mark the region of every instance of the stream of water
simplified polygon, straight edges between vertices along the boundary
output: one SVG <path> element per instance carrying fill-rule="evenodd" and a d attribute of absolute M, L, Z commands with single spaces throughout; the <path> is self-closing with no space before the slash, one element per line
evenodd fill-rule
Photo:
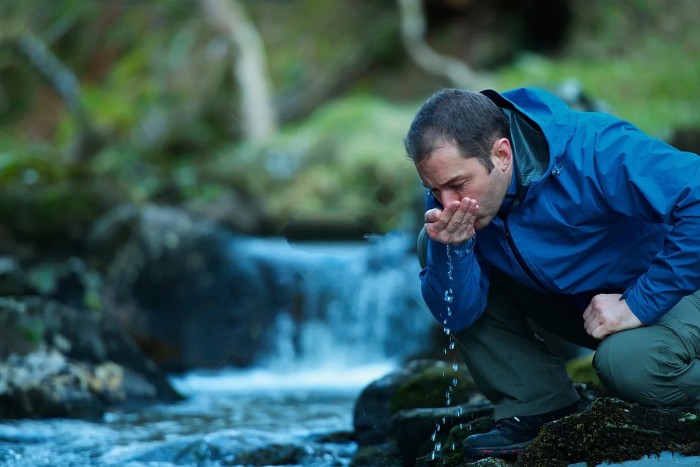
<path fill-rule="evenodd" d="M 276 331 L 276 351 L 251 369 L 224 368 L 214 371 L 195 371 L 172 377 L 172 384 L 187 398 L 182 403 L 108 412 L 101 420 L 0 420 L 0 466 L 61 467 L 76 466 L 267 465 L 348 466 L 358 446 L 351 440 L 354 402 L 364 386 L 387 373 L 424 343 L 427 330 L 434 325 L 420 298 L 417 262 L 412 252 L 413 238 L 391 236 L 360 244 L 289 244 L 279 240 L 253 239 L 245 244 L 246 259 L 274 264 L 276 273 L 282 278 L 296 270 L 306 298 L 305 321 L 297 323 L 281 314 L 272 325 Z M 271 295 L 280 292 L 270 288 Z"/>
<path fill-rule="evenodd" d="M 251 465 L 306 465 L 329 466 L 348 465 L 357 448 L 350 436 L 354 402 L 362 387 L 393 369 L 389 362 L 354 368 L 330 367 L 284 373 L 262 369 L 246 371 L 226 370 L 211 372 L 195 372 L 172 378 L 173 384 L 188 398 L 179 404 L 150 406 L 141 410 L 110 412 L 98 421 L 60 420 L 25 420 L 0 422 L 0 465 L 15 466 L 90 466 Z"/>

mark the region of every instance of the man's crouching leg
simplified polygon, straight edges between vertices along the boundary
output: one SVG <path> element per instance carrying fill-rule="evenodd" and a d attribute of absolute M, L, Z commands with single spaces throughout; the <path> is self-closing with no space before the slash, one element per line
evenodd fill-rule
<path fill-rule="evenodd" d="M 594 366 L 601 380 L 624 399 L 650 406 L 665 406 L 688 407 L 700 410 L 700 290 L 694 294 L 683 298 L 676 306 L 653 325 L 621 332 L 609 336 L 602 341 L 597 349 L 594 360 Z"/>
<path fill-rule="evenodd" d="M 516 283 L 502 274 L 494 271 L 484 314 L 470 327 L 452 335 L 478 388 L 494 405 L 495 427 L 489 432 L 471 435 L 463 443 L 465 457 L 470 460 L 486 457 L 514 457 L 524 450 L 534 439 L 543 425 L 577 411 L 580 399 L 566 370 L 562 358 L 554 352 L 534 332 L 528 319 L 530 308 L 537 308 L 535 312 L 552 317 L 572 316 L 582 322 L 579 310 L 570 310 L 570 314 L 561 308 L 563 304 Z"/>

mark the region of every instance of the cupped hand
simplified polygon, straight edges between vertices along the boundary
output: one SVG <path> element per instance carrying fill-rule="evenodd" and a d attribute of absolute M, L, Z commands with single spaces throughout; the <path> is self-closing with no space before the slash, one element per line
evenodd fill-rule
<path fill-rule="evenodd" d="M 644 325 L 632 312 L 620 294 L 600 294 L 594 296 L 583 314 L 585 331 L 594 338 L 601 340 L 609 335 L 621 331 L 641 327 Z"/>
<path fill-rule="evenodd" d="M 463 243 L 475 234 L 475 223 L 479 209 L 477 202 L 473 199 L 466 197 L 459 201 L 453 201 L 443 209 L 436 208 L 428 210 L 425 214 L 425 228 L 426 232 L 430 238 L 443 244 L 456 245 Z"/>

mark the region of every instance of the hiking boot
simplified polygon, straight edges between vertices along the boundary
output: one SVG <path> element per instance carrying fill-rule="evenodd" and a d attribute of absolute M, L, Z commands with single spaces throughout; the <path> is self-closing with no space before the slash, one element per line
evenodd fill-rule
<path fill-rule="evenodd" d="M 465 457 L 469 460 L 490 457 L 515 457 L 525 449 L 537 436 L 541 427 L 545 424 L 576 412 L 579 406 L 577 402 L 563 408 L 543 414 L 528 416 L 514 417 L 498 420 L 494 429 L 486 433 L 472 435 L 465 439 L 463 445 Z"/>

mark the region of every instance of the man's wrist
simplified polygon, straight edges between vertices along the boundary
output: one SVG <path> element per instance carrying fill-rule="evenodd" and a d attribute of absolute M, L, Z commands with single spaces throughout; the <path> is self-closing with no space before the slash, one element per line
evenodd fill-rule
<path fill-rule="evenodd" d="M 461 257 L 473 251 L 474 246 L 476 237 L 476 233 L 469 238 L 465 241 L 461 243 L 456 245 L 452 245 L 452 250 L 457 256 Z"/>

